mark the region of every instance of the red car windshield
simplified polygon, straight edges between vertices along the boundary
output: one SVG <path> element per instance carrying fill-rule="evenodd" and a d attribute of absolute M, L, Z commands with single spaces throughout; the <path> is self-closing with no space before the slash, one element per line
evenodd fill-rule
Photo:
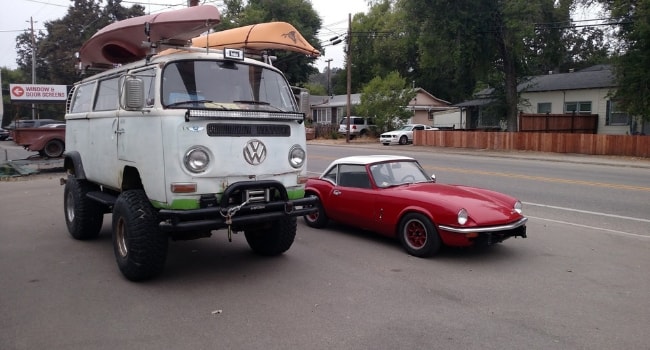
<path fill-rule="evenodd" d="M 428 182 L 432 181 L 417 162 L 411 161 L 395 161 L 391 162 L 379 163 L 370 165 L 370 171 L 378 187 L 387 187 L 411 183 L 424 182 Z"/>

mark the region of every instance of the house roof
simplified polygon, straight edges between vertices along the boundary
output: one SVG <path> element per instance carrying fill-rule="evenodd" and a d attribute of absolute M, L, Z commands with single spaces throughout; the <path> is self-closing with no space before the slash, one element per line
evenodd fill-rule
<path fill-rule="evenodd" d="M 467 107 L 484 106 L 492 103 L 496 101 L 495 99 L 487 98 L 478 98 L 480 99 L 475 99 L 466 101 L 456 104 L 452 105 L 455 107 Z"/>
<path fill-rule="evenodd" d="M 518 85 L 518 92 L 538 92 L 606 88 L 611 88 L 616 86 L 615 76 L 610 65 L 596 65 L 576 72 L 560 73 L 555 73 L 531 77 L 526 81 Z M 488 105 L 496 100 L 490 98 L 494 92 L 494 88 L 489 87 L 474 94 L 475 99 L 464 101 L 452 106 L 459 107 L 466 107 L 481 106 Z"/>
<path fill-rule="evenodd" d="M 415 89 L 416 94 L 417 93 L 423 93 L 430 97 L 432 99 L 441 103 L 442 104 L 446 105 L 450 105 L 451 103 L 445 100 L 436 97 L 424 89 L 419 87 Z"/>
<path fill-rule="evenodd" d="M 598 65 L 586 69 L 574 72 L 543 75 L 532 77 L 527 81 L 518 85 L 518 90 L 522 92 L 540 92 L 547 91 L 570 90 L 605 88 L 615 87 L 615 77 L 610 65 Z"/>
<path fill-rule="evenodd" d="M 312 108 L 316 107 L 317 108 L 321 107 L 323 108 L 336 107 L 340 107 L 347 106 L 347 95 L 336 95 L 332 96 L 310 96 L 310 104 Z M 360 98 L 361 94 L 350 94 L 351 105 L 360 104 Z"/>
<path fill-rule="evenodd" d="M 333 96 L 310 96 L 310 106 L 313 108 L 327 108 L 347 106 L 347 95 L 335 95 Z M 415 91 L 419 94 L 421 93 L 426 95 L 432 100 L 442 105 L 443 106 L 433 106 L 429 104 L 419 104 L 409 103 L 409 108 L 420 110 L 443 110 L 449 108 L 450 102 L 441 99 L 434 96 L 427 91 L 421 88 L 416 88 Z M 350 94 L 351 105 L 356 105 L 360 104 L 361 93 Z"/>

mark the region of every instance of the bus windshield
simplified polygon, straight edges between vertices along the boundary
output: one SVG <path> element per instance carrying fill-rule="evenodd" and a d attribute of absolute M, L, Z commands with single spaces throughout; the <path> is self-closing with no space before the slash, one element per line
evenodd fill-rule
<path fill-rule="evenodd" d="M 284 77 L 279 73 L 266 67 L 253 65 L 242 62 L 228 61 L 186 60 L 170 63 L 165 67 L 162 78 L 162 99 L 163 105 L 169 108 L 194 108 L 275 111 L 294 112 L 298 111 L 291 89 Z"/>

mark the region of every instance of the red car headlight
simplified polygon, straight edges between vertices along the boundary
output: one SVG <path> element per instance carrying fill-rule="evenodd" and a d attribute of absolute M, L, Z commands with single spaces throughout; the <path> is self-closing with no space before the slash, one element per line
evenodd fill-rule
<path fill-rule="evenodd" d="M 463 225 L 467 223 L 469 216 L 467 210 L 464 208 L 463 208 L 458 212 L 457 216 L 457 220 L 458 224 Z"/>

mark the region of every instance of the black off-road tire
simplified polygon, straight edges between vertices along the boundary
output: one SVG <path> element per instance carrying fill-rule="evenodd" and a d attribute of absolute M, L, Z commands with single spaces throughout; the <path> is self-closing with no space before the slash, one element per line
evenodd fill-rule
<path fill-rule="evenodd" d="M 297 221 L 295 217 L 286 217 L 271 223 L 264 228 L 251 230 L 245 230 L 245 238 L 250 248 L 257 254 L 265 256 L 274 256 L 279 255 L 287 251 L 293 243 L 296 235 L 297 225 Z"/>
<path fill-rule="evenodd" d="M 418 213 L 409 213 L 404 216 L 400 222 L 398 234 L 399 239 L 406 252 L 417 257 L 428 257 L 438 252 L 441 246 L 441 240 L 434 225 L 429 218 L 422 214 Z"/>
<path fill-rule="evenodd" d="M 69 232 L 72 237 L 78 240 L 87 240 L 96 238 L 100 233 L 103 222 L 104 209 L 101 204 L 90 199 L 85 195 L 89 192 L 98 190 L 97 186 L 86 181 L 78 179 L 73 175 L 69 175 L 66 182 L 64 190 L 64 213 L 67 227 Z"/>
<path fill-rule="evenodd" d="M 304 222 L 309 226 L 313 228 L 323 228 L 328 224 L 329 220 L 327 216 L 320 200 L 317 196 L 313 194 L 309 196 L 317 197 L 319 202 L 315 205 L 319 210 L 313 214 L 303 216 Z"/>
<path fill-rule="evenodd" d="M 400 137 L 399 142 L 400 145 L 404 145 L 408 144 L 408 140 L 407 136 L 404 135 Z"/>
<path fill-rule="evenodd" d="M 47 157 L 52 158 L 56 158 L 61 157 L 63 153 L 65 148 L 64 144 L 61 140 L 55 139 L 47 142 L 42 151 L 42 154 Z"/>
<path fill-rule="evenodd" d="M 124 276 L 131 281 L 140 281 L 152 278 L 160 274 L 164 268 L 168 246 L 168 237 L 159 228 L 159 221 L 155 210 L 143 190 L 129 190 L 121 193 L 116 201 L 113 210 L 113 232 L 112 236 L 114 251 L 118 267 Z"/>

